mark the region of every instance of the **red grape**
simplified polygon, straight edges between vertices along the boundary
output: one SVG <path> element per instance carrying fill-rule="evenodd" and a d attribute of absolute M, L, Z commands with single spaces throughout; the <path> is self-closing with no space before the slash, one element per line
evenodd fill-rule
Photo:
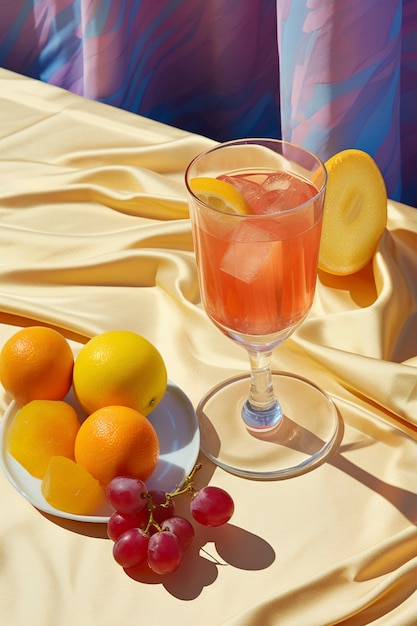
<path fill-rule="evenodd" d="M 168 574 L 174 572 L 180 565 L 182 557 L 182 550 L 178 539 L 175 534 L 170 531 L 162 531 L 154 534 L 150 537 L 148 545 L 148 565 L 156 574 Z"/>
<path fill-rule="evenodd" d="M 149 536 L 143 530 L 136 528 L 131 528 L 123 533 L 116 541 L 113 545 L 113 556 L 118 564 L 125 568 L 135 566 L 144 561 L 147 557 L 148 552 Z"/>
<path fill-rule="evenodd" d="M 159 575 L 174 573 L 181 564 L 183 552 L 194 542 L 195 530 L 193 524 L 187 519 L 175 514 L 174 498 L 183 494 L 193 494 L 190 506 L 192 517 L 198 522 L 206 526 L 219 526 L 228 522 L 234 511 L 233 498 L 224 490 L 214 486 L 207 486 L 195 493 L 193 480 L 194 474 L 202 466 L 198 463 L 187 477 L 184 483 L 171 493 L 156 489 L 148 490 L 145 482 L 130 476 L 119 476 L 110 481 L 106 490 L 108 501 L 114 510 L 107 523 L 107 535 L 113 542 L 113 556 L 116 562 L 125 569 L 143 565 Z"/>
<path fill-rule="evenodd" d="M 160 506 L 165 504 L 166 500 L 166 492 L 159 490 L 149 490 L 149 494 L 152 498 L 153 504 L 157 506 L 153 511 L 153 515 L 154 519 L 158 524 L 162 524 L 164 520 L 174 515 L 175 509 L 175 505 L 173 500 L 166 506 Z"/>
<path fill-rule="evenodd" d="M 149 511 L 145 509 L 134 515 L 128 515 L 115 511 L 110 517 L 107 524 L 107 533 L 109 538 L 114 541 L 127 530 L 134 528 L 139 528 L 143 530 L 146 528 L 149 517 Z"/>
<path fill-rule="evenodd" d="M 121 513 L 132 515 L 141 511 L 146 507 L 148 490 L 145 484 L 142 480 L 136 478 L 125 476 L 120 476 L 115 478 L 107 485 L 106 492 L 107 499 L 110 505 L 116 510 Z"/>
<path fill-rule="evenodd" d="M 202 525 L 214 527 L 222 525 L 229 521 L 233 514 L 234 510 L 234 502 L 230 495 L 224 490 L 215 486 L 206 486 L 199 491 L 194 497 L 191 502 L 190 508 L 193 518 Z"/>
<path fill-rule="evenodd" d="M 175 534 L 179 542 L 182 550 L 184 550 L 189 547 L 193 540 L 194 536 L 194 529 L 191 523 L 187 519 L 177 516 L 173 516 L 163 521 L 162 526 L 162 531 L 168 530 Z"/>

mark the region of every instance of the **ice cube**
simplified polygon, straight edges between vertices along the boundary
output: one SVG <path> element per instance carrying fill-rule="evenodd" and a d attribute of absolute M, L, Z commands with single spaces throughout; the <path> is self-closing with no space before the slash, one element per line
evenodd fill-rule
<path fill-rule="evenodd" d="M 251 209 L 262 196 L 265 192 L 261 185 L 254 181 L 239 175 L 221 175 L 217 178 L 234 186 L 244 198 Z"/>
<path fill-rule="evenodd" d="M 274 213 L 282 211 L 286 211 L 297 207 L 309 201 L 316 195 L 317 191 L 310 182 L 287 172 L 276 172 L 268 176 L 263 183 L 262 186 L 265 191 L 264 195 L 259 198 L 254 206 L 254 212 L 258 214 Z"/>
<path fill-rule="evenodd" d="M 282 189 L 274 189 L 264 193 L 264 195 L 258 199 L 254 206 L 254 212 L 257 214 L 271 214 L 289 210 L 295 206 L 294 201 L 294 196 L 290 193 L 286 193 L 286 191 Z"/>
<path fill-rule="evenodd" d="M 273 242 L 268 240 L 270 236 L 265 230 L 247 222 L 244 222 L 237 228 L 231 241 L 220 263 L 220 269 L 224 272 L 234 277 L 239 280 L 249 284 L 256 278 L 264 264 L 268 261 L 271 254 L 272 254 Z"/>
<path fill-rule="evenodd" d="M 262 187 L 267 191 L 278 190 L 286 190 L 290 188 L 292 176 L 285 172 L 277 172 L 270 175 L 263 181 Z"/>

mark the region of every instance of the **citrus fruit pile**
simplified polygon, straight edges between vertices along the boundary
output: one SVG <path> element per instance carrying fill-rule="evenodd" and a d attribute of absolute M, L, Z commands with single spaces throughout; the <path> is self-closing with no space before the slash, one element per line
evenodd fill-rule
<path fill-rule="evenodd" d="M 147 416 L 163 397 L 167 386 L 167 374 L 165 364 L 158 350 L 145 338 L 131 331 L 118 330 L 105 332 L 93 338 L 83 346 L 75 360 L 69 343 L 57 330 L 40 326 L 31 326 L 15 332 L 4 345 L 0 353 L 0 381 L 19 406 L 7 435 L 7 450 L 31 475 L 41 480 L 41 491 L 46 501 L 55 508 L 73 514 L 91 514 L 105 499 L 105 488 L 112 479 L 123 473 L 145 481 L 152 475 L 158 462 L 159 452 L 158 436 Z M 70 402 L 65 399 L 71 388 L 77 402 Z M 78 404 L 87 416 L 74 408 Z"/>

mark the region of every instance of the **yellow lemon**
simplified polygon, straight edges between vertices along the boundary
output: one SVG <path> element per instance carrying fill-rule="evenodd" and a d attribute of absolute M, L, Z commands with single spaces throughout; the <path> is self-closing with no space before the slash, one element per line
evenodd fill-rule
<path fill-rule="evenodd" d="M 166 391 L 167 383 L 167 373 L 165 364 L 161 355 L 155 346 L 145 338 L 134 332 L 123 330 L 115 330 L 102 333 L 89 340 L 81 349 L 75 360 L 73 375 L 73 387 L 75 395 L 83 409 L 89 414 L 103 407 L 114 405 L 119 405 L 133 408 L 146 416 L 157 406 Z"/>
<path fill-rule="evenodd" d="M 370 261 L 383 234 L 387 223 L 387 195 L 384 180 L 378 166 L 368 153 L 354 149 L 350 149 L 338 153 L 329 159 L 325 164 L 328 174 L 328 181 L 324 209 L 322 235 L 320 247 L 319 268 L 331 274 L 346 275 L 359 271 Z"/>
<path fill-rule="evenodd" d="M 248 214 L 250 210 L 246 201 L 239 191 L 232 185 L 224 181 L 209 177 L 198 177 L 191 180 L 189 185 L 194 194 L 202 201 L 206 204 L 216 209 L 229 213 Z"/>

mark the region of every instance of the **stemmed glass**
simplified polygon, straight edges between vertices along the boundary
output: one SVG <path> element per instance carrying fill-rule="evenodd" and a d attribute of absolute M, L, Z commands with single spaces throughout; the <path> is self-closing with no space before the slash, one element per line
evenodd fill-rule
<path fill-rule="evenodd" d="M 235 474 L 249 478 L 274 479 L 289 477 L 308 471 L 323 461 L 336 445 L 340 431 L 340 419 L 332 399 L 315 384 L 295 374 L 271 371 L 272 351 L 293 333 L 306 317 L 312 305 L 317 277 L 317 268 L 327 173 L 320 159 L 301 147 L 280 140 L 262 139 L 244 139 L 220 144 L 196 157 L 188 166 L 185 177 L 202 302 L 209 318 L 222 333 L 247 350 L 251 373 L 241 374 L 222 382 L 206 394 L 197 407 L 202 451 L 216 464 Z"/>

